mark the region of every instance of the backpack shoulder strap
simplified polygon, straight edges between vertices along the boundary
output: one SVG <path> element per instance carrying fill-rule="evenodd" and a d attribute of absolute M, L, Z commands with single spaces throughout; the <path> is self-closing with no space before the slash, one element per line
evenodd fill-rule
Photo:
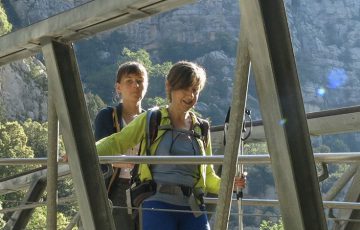
<path fill-rule="evenodd" d="M 201 131 L 201 137 L 200 137 L 204 144 L 205 149 L 207 147 L 208 139 L 208 135 L 209 137 L 208 133 L 210 128 L 209 122 L 207 120 L 196 117 L 199 123 L 199 124 Z"/>
<path fill-rule="evenodd" d="M 146 116 L 145 135 L 145 139 L 142 141 L 145 141 L 145 148 L 146 156 L 151 156 L 150 149 L 151 144 L 153 143 L 156 138 L 159 124 L 160 124 L 161 118 L 161 113 L 159 109 L 158 109 L 153 108 L 146 111 Z M 141 164 L 135 164 L 133 169 L 131 172 L 131 184 L 135 183 L 136 184 L 140 184 L 141 182 L 139 176 L 139 165 Z M 142 151 L 141 149 L 141 145 L 140 143 L 140 148 L 138 152 L 138 155 L 140 155 Z M 149 169 L 151 166 L 149 163 L 148 165 Z"/>
<path fill-rule="evenodd" d="M 150 147 L 151 145 L 155 140 L 157 136 L 158 130 L 158 126 L 160 125 L 161 119 L 161 111 L 158 109 L 151 109 L 147 111 L 146 122 L 146 132 L 145 136 L 146 140 L 146 155 L 150 156 Z"/>
<path fill-rule="evenodd" d="M 198 126 L 200 129 L 200 133 L 195 131 L 197 130 L 195 128 L 194 126 L 193 128 L 195 136 L 196 137 L 202 140 L 205 148 L 207 147 L 209 132 L 210 127 L 209 122 L 205 119 L 200 118 L 197 116 L 192 112 L 190 112 L 191 116 L 197 121 L 198 125 L 195 126 Z"/>
<path fill-rule="evenodd" d="M 116 132 L 120 132 L 121 128 L 123 127 L 122 118 L 122 104 L 119 104 L 119 105 L 111 107 L 112 109 L 112 113 L 113 123 L 116 130 Z M 113 184 L 118 177 L 119 177 L 121 169 L 117 167 L 113 167 L 113 171 L 114 170 L 112 175 L 107 186 L 107 190 L 108 194 L 109 194 Z M 119 123 L 119 118 L 121 118 L 120 122 Z"/>
<path fill-rule="evenodd" d="M 114 126 L 116 130 L 116 132 L 121 132 L 119 131 L 123 128 L 122 115 L 122 104 L 118 104 L 120 105 L 114 106 L 111 108 L 113 109 L 112 114 L 113 118 Z"/>

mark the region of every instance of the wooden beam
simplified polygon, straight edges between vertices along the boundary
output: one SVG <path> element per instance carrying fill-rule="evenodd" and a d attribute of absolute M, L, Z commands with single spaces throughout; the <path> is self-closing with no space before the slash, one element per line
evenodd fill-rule
<path fill-rule="evenodd" d="M 216 209 L 214 228 L 220 230 L 227 229 L 229 220 L 232 192 L 233 194 L 233 188 L 234 178 L 237 172 L 236 172 L 238 156 L 240 151 L 242 128 L 244 119 L 247 96 L 249 76 L 250 60 L 248 49 L 248 37 L 246 36 L 247 32 L 247 25 L 243 23 L 241 25 L 240 37 L 237 50 L 237 59 L 233 91 L 233 95 L 230 114 L 229 127 L 226 138 L 227 142 L 224 153 L 224 161 L 222 169 L 219 196 L 219 202 Z"/>
<path fill-rule="evenodd" d="M 47 221 L 47 229 L 57 229 L 57 202 L 58 172 L 59 143 L 59 124 L 53 99 L 54 96 L 53 91 L 48 91 L 48 136 L 47 157 L 48 155 L 47 166 L 48 171 L 47 174 L 47 213 L 46 217 Z M 54 88 L 49 85 L 53 84 L 52 78 L 48 78 L 48 88 Z"/>
<path fill-rule="evenodd" d="M 48 37 L 59 39 L 65 41 L 74 41 L 91 36 L 103 31 L 146 17 L 175 8 L 187 3 L 193 2 L 193 0 L 101 0 L 95 0 L 82 5 L 26 27 L 0 37 L 0 66 L 7 63 L 33 55 L 41 51 L 41 39 Z"/>
<path fill-rule="evenodd" d="M 241 18 L 250 29 L 248 34 L 250 58 L 254 72 L 255 80 L 265 131 L 277 193 L 279 198 L 281 211 L 285 228 L 302 230 L 309 229 L 320 230 L 327 229 L 317 177 L 310 139 L 295 62 L 286 16 L 283 0 L 245 0 L 240 2 Z"/>
<path fill-rule="evenodd" d="M 48 75 L 52 82 L 49 86 L 49 90 L 53 93 L 53 100 L 60 123 L 65 146 L 69 159 L 69 163 L 73 178 L 74 185 L 78 201 L 83 224 L 85 229 L 93 230 L 98 229 L 115 229 L 107 196 L 104 180 L 100 171 L 98 157 L 96 153 L 95 142 L 91 127 L 79 73 L 73 48 L 70 44 L 61 43 L 53 40 L 44 41 L 43 51 Z"/>

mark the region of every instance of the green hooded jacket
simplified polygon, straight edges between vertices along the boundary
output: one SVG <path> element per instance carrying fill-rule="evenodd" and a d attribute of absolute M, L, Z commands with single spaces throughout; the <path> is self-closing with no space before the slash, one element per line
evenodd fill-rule
<path fill-rule="evenodd" d="M 127 150 L 141 143 L 140 149 L 141 149 L 140 156 L 146 156 L 146 147 L 145 140 L 146 132 L 147 112 L 140 114 L 140 115 L 121 130 L 121 132 L 113 134 L 96 142 L 97 153 L 102 156 L 107 155 L 120 155 L 125 154 Z M 200 169 L 200 175 L 202 175 L 194 187 L 199 188 L 206 192 L 218 194 L 220 186 L 220 178 L 215 173 L 212 164 L 203 165 L 199 165 Z M 204 156 L 212 156 L 212 151 L 210 137 L 210 130 L 207 139 L 206 150 L 202 140 L 196 138 L 200 148 L 201 154 Z M 141 181 L 151 180 L 152 178 L 150 170 L 147 164 L 139 164 L 139 176 Z M 171 123 L 168 112 L 166 107 L 160 108 L 161 116 L 160 126 L 170 125 Z M 158 130 L 157 137 L 154 142 L 150 147 L 150 153 L 154 155 L 163 135 L 167 131 L 163 130 Z M 201 130 L 198 121 L 193 113 L 191 113 L 195 133 L 201 134 Z"/>

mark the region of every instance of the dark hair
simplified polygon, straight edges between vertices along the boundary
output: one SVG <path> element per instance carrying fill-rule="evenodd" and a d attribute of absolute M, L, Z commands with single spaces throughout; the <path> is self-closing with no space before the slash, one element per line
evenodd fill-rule
<path fill-rule="evenodd" d="M 173 90 L 184 89 L 188 88 L 192 86 L 198 86 L 200 91 L 202 90 L 205 84 L 206 78 L 206 74 L 204 69 L 200 66 L 195 63 L 186 61 L 180 61 L 173 65 L 168 74 L 166 78 L 167 81 L 172 91 Z"/>
<path fill-rule="evenodd" d="M 128 61 L 130 62 L 126 62 L 120 65 L 118 69 L 116 80 L 117 83 L 120 83 L 122 77 L 131 74 L 142 75 L 146 81 L 147 79 L 147 72 L 145 68 L 141 63 L 133 61 Z"/>

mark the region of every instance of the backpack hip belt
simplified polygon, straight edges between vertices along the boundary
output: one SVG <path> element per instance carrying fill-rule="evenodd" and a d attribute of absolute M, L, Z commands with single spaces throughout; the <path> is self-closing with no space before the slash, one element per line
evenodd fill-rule
<path fill-rule="evenodd" d="M 193 188 L 189 186 L 178 185 L 166 184 L 158 183 L 157 186 L 157 192 L 162 193 L 170 194 L 175 195 L 183 195 L 187 197 L 189 197 L 193 192 Z"/>

